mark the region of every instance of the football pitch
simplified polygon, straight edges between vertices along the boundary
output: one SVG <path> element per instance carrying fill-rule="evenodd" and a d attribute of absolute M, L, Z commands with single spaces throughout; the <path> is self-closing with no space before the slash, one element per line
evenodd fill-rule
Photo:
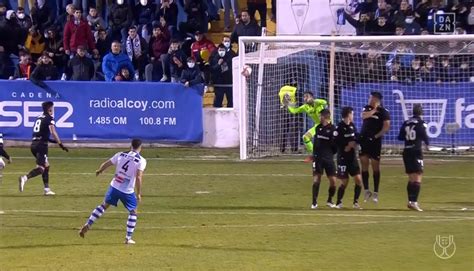
<path fill-rule="evenodd" d="M 238 150 L 214 150 L 195 148 L 161 148 L 153 149 L 145 147 L 142 153 L 148 162 L 144 177 L 143 196 L 134 237 L 137 245 L 124 245 L 127 212 L 119 202 L 118 208 L 110 207 L 82 240 L 77 233 L 94 208 L 101 202 L 112 177 L 112 168 L 95 178 L 95 171 L 101 163 L 119 150 L 109 149 L 71 149 L 68 154 L 56 149 L 50 149 L 50 186 L 57 196 L 45 197 L 42 193 L 42 182 L 40 176 L 27 182 L 24 193 L 18 192 L 18 176 L 27 172 L 35 165 L 28 148 L 7 148 L 14 160 L 5 168 L 0 186 L 0 270 L 237 270 L 474 270 L 474 158 L 425 159 L 425 173 L 419 201 L 424 212 L 409 211 L 406 207 L 406 178 L 400 159 L 383 160 L 379 204 L 361 202 L 363 210 L 352 210 L 353 184 L 351 179 L 344 199 L 345 209 L 338 210 L 325 208 L 328 183 L 325 177 L 321 185 L 318 210 L 311 210 L 311 166 L 302 162 L 301 157 L 284 159 L 238 162 Z M 454 243 L 444 249 L 435 241 L 438 235 L 444 237 L 452 235 Z M 441 259 L 435 253 L 435 249 L 440 256 L 452 256 L 448 259 Z"/>

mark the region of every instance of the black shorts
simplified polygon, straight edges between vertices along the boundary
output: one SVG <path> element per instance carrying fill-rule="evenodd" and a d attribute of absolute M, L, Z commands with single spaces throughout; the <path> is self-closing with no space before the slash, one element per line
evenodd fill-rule
<path fill-rule="evenodd" d="M 313 176 L 316 175 L 322 175 L 325 171 L 327 176 L 329 177 L 336 176 L 336 170 L 335 165 L 333 160 L 329 160 L 321 159 L 314 158 L 314 160 L 312 164 L 313 170 Z"/>
<path fill-rule="evenodd" d="M 337 175 L 338 179 L 348 179 L 350 174 L 352 177 L 360 174 L 360 169 L 359 164 L 356 158 L 355 157 L 351 159 L 345 159 L 341 157 L 339 157 L 337 162 L 337 166 L 338 170 L 337 171 Z"/>
<path fill-rule="evenodd" d="M 420 174 L 423 173 L 423 156 L 421 152 L 419 151 L 410 151 L 404 150 L 403 153 L 403 160 L 405 168 L 405 171 L 407 174 L 418 173 Z"/>
<path fill-rule="evenodd" d="M 370 141 L 366 139 L 362 139 L 360 142 L 360 149 L 359 156 L 367 156 L 371 159 L 378 161 L 380 160 L 381 154 L 382 144 L 382 140 L 378 139 Z"/>
<path fill-rule="evenodd" d="M 33 155 L 36 159 L 36 163 L 37 165 L 45 167 L 48 162 L 48 144 L 44 142 L 38 141 L 33 141 L 31 145 L 31 151 Z"/>

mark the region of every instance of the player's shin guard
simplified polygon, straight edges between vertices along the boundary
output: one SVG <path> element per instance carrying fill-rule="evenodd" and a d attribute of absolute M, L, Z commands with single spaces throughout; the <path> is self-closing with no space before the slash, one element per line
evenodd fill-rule
<path fill-rule="evenodd" d="M 97 206 L 92 212 L 87 222 L 88 225 L 91 226 L 92 226 L 93 223 L 102 216 L 105 211 L 105 207 L 102 203 L 101 205 Z"/>
<path fill-rule="evenodd" d="M 375 171 L 373 172 L 374 188 L 374 192 L 376 192 L 376 194 L 379 190 L 380 178 L 380 171 Z"/>
<path fill-rule="evenodd" d="M 44 188 L 49 188 L 49 165 L 47 168 L 46 166 L 42 174 L 43 184 L 44 182 Z"/>
<path fill-rule="evenodd" d="M 362 188 L 360 185 L 356 184 L 354 188 L 354 199 L 353 203 L 358 203 L 358 200 L 360 196 Z"/>
<path fill-rule="evenodd" d="M 313 182 L 312 189 L 312 203 L 314 206 L 317 202 L 318 195 L 319 193 L 319 189 L 320 183 L 318 182 L 314 183 Z"/>
<path fill-rule="evenodd" d="M 327 202 L 331 202 L 332 204 L 332 199 L 336 192 L 336 187 L 334 186 L 330 186 L 328 190 L 328 198 Z"/>
<path fill-rule="evenodd" d="M 30 179 L 42 174 L 44 172 L 44 168 L 40 167 L 37 167 L 33 169 L 27 174 L 27 179 Z"/>
<path fill-rule="evenodd" d="M 337 201 L 336 205 L 340 204 L 341 202 L 342 204 L 342 199 L 344 195 L 345 189 L 346 189 L 345 185 L 342 184 L 338 189 L 337 194 Z"/>
<path fill-rule="evenodd" d="M 362 177 L 363 185 L 365 190 L 369 190 L 369 172 L 367 171 L 362 171 Z"/>
<path fill-rule="evenodd" d="M 134 213 L 130 213 L 128 217 L 127 224 L 127 230 L 126 239 L 131 239 L 132 235 L 134 231 L 137 219 L 137 215 Z"/>

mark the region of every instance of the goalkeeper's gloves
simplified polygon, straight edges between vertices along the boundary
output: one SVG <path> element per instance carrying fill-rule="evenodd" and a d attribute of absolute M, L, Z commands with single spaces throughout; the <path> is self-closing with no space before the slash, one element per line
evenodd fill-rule
<path fill-rule="evenodd" d="M 69 149 L 66 147 L 61 143 L 59 145 L 63 151 L 68 152 L 69 152 Z"/>

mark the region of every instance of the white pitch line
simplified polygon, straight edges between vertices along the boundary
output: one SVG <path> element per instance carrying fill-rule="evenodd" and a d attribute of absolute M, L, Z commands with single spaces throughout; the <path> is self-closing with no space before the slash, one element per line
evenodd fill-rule
<path fill-rule="evenodd" d="M 235 177 L 308 177 L 312 175 L 308 174 L 278 173 L 145 173 L 146 176 L 196 176 Z M 426 179 L 432 178 L 437 179 L 463 179 L 474 180 L 474 177 L 456 176 L 434 176 L 424 175 L 423 177 Z M 88 176 L 96 174 L 92 172 L 53 172 L 49 175 L 86 175 Z M 4 172 L 3 175 L 19 175 L 24 174 L 24 172 Z M 384 178 L 397 178 L 405 176 L 405 175 L 388 175 Z"/>
<path fill-rule="evenodd" d="M 332 217 L 355 217 L 388 218 L 422 218 L 445 219 L 459 219 L 474 220 L 474 217 L 468 216 L 447 216 L 413 215 L 394 215 L 372 214 L 364 214 L 360 213 L 356 214 L 337 214 L 333 213 L 329 214 L 325 213 L 318 213 L 318 211 L 309 211 L 305 213 L 297 212 L 293 213 L 279 212 L 210 212 L 204 211 L 200 212 L 178 211 L 139 211 L 139 214 L 161 214 L 184 215 L 232 215 L 273 216 L 309 216 Z M 70 210 L 2 210 L 6 213 L 49 213 L 89 213 L 92 211 Z M 124 214 L 124 211 L 107 211 L 107 213 L 113 213 Z"/>
<path fill-rule="evenodd" d="M 144 230 L 167 229 L 189 229 L 224 228 L 274 228 L 283 227 L 281 228 L 290 227 L 312 227 L 319 226 L 342 225 L 357 225 L 380 224 L 410 223 L 435 222 L 449 222 L 469 220 L 469 219 L 460 218 L 456 219 L 422 219 L 396 220 L 374 221 L 362 221 L 340 222 L 317 223 L 281 224 L 246 224 L 238 225 L 240 224 L 228 225 L 192 225 L 170 226 L 153 226 L 149 227 L 145 226 L 139 228 Z M 98 227 L 98 229 L 107 230 L 115 230 L 124 229 L 121 227 Z"/>

